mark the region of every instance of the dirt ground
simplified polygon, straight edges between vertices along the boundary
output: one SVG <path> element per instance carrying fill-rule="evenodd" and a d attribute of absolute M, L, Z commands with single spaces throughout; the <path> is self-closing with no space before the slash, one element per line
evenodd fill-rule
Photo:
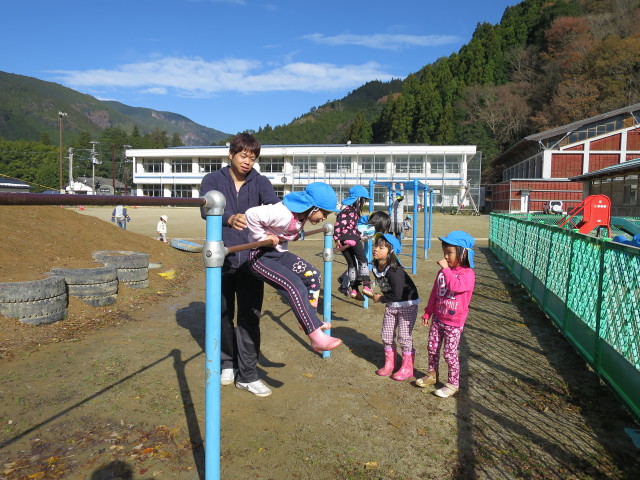
<path fill-rule="evenodd" d="M 640 451 L 629 436 L 640 428 L 487 249 L 488 217 L 434 215 L 434 237 L 455 229 L 466 230 L 478 239 L 476 261 L 477 285 L 461 346 L 461 392 L 450 399 L 441 399 L 410 381 L 398 382 L 374 375 L 384 360 L 380 337 L 383 306 L 374 304 L 367 308 L 332 291 L 333 334 L 345 342 L 326 359 L 312 352 L 292 313 L 269 286 L 265 291 L 260 377 L 273 389 L 273 395 L 262 399 L 230 386 L 222 387 L 221 472 L 222 479 L 514 479 L 637 479 L 640 471 Z M 35 479 L 203 479 L 204 395 L 204 270 L 200 255 L 178 251 L 153 239 L 158 216 L 168 214 L 169 236 L 202 242 L 205 228 L 196 208 L 129 207 L 132 220 L 126 233 L 110 223 L 110 208 L 74 209 L 0 206 L 0 274 L 4 282 L 39 279 L 52 267 L 87 268 L 95 265 L 90 253 L 100 250 L 144 251 L 163 268 L 150 271 L 150 288 L 137 290 L 122 287 L 115 305 L 93 308 L 71 298 L 67 320 L 35 328 L 0 316 L 0 480 Z M 419 260 L 416 280 L 424 307 L 437 267 L 440 250 L 436 240 L 426 260 Z M 292 250 L 322 267 L 322 241 L 320 236 L 291 244 Z M 418 324 L 414 332 L 417 375 L 425 373 L 427 329 Z M 337 255 L 332 274 L 337 278 L 346 264 Z M 178 273 L 172 281 L 156 275 L 171 268 Z M 446 378 L 446 363 L 440 362 L 440 379 Z"/>

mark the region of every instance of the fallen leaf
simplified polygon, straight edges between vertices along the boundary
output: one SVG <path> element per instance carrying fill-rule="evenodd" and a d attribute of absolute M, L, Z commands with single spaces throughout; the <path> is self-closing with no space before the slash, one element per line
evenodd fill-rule
<path fill-rule="evenodd" d="M 301 375 L 307 378 L 313 378 L 313 374 L 308 373 L 304 373 Z"/>
<path fill-rule="evenodd" d="M 41 471 L 39 472 L 38 472 L 28 476 L 29 479 L 39 479 L 45 476 L 45 472 Z"/>
<path fill-rule="evenodd" d="M 374 461 L 369 461 L 371 462 L 366 462 L 364 465 L 365 469 L 368 470 L 377 469 L 378 467 L 378 463 Z"/>

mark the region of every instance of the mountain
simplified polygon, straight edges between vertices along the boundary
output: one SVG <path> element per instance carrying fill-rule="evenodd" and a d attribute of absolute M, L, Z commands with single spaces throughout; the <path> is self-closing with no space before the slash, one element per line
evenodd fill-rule
<path fill-rule="evenodd" d="M 176 132 L 184 145 L 207 145 L 216 144 L 227 138 L 229 134 L 200 125 L 179 114 L 129 106 L 113 101 L 102 101 L 58 84 L 20 75 L 0 71 L 0 137 L 10 140 L 39 140 L 44 133 L 51 139 L 56 139 L 59 134 L 59 111 L 67 113 L 64 122 L 64 132 L 78 134 L 83 131 L 97 137 L 107 128 L 118 127 L 130 132 L 136 124 L 142 135 L 157 130 L 166 131 L 170 137 Z"/>

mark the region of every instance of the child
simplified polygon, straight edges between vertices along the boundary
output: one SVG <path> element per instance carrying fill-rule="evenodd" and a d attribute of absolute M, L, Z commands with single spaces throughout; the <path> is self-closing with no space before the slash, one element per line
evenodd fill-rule
<path fill-rule="evenodd" d="M 372 214 L 360 217 L 357 228 L 363 241 L 366 242 L 373 237 L 375 233 L 388 233 L 390 229 L 391 221 L 388 213 L 381 211 L 374 211 Z M 348 296 L 350 296 L 351 291 L 350 286 L 349 271 L 347 270 L 337 279 L 340 284 L 338 290 Z M 356 300 L 363 300 L 364 298 L 361 294 L 355 297 Z M 359 282 L 356 280 L 356 286 L 359 286 Z"/>
<path fill-rule="evenodd" d="M 425 387 L 436 383 L 441 345 L 444 343 L 444 357 L 448 367 L 448 380 L 445 386 L 436 390 L 435 395 L 445 398 L 453 395 L 459 390 L 459 368 L 458 347 L 469 309 L 469 305 L 475 285 L 475 278 L 473 256 L 474 239 L 468 234 L 462 231 L 453 231 L 445 237 L 438 237 L 442 242 L 444 257 L 437 262 L 441 269 L 437 274 L 429 300 L 423 316 L 423 325 L 428 326 L 431 318 L 428 343 L 428 374 L 415 382 L 418 386 Z"/>
<path fill-rule="evenodd" d="M 410 231 L 412 227 L 411 221 L 412 223 L 412 219 L 411 215 L 407 215 L 404 220 L 403 223 L 403 230 L 406 232 Z"/>
<path fill-rule="evenodd" d="M 161 241 L 165 243 L 167 242 L 166 235 L 167 237 L 167 225 L 166 225 L 168 218 L 166 215 L 162 215 L 161 217 L 160 215 L 160 220 L 158 221 L 156 231 L 157 229 L 158 236 L 157 240 Z"/>
<path fill-rule="evenodd" d="M 312 348 L 316 351 L 328 351 L 340 345 L 342 341 L 326 334 L 323 330 L 330 328 L 330 324 L 321 322 L 315 313 L 321 284 L 321 276 L 315 267 L 296 255 L 289 252 L 287 246 L 289 240 L 293 241 L 298 239 L 306 221 L 314 225 L 325 220 L 330 212 L 336 212 L 337 197 L 332 187 L 322 182 L 315 182 L 306 186 L 304 190 L 286 194 L 281 203 L 259 206 L 248 209 L 245 213 L 250 242 L 271 240 L 273 246 L 251 250 L 249 258 L 250 268 L 265 282 L 272 286 L 287 299 L 300 325 L 310 339 Z"/>
<path fill-rule="evenodd" d="M 413 366 L 415 354 L 413 347 L 412 331 L 417 317 L 419 298 L 415 284 L 399 263 L 396 255 L 401 252 L 401 244 L 394 235 L 387 233 L 374 235 L 373 258 L 373 265 L 372 272 L 383 293 L 371 295 L 375 303 L 385 303 L 385 310 L 382 328 L 382 339 L 385 356 L 385 365 L 375 373 L 381 376 L 388 376 L 393 372 L 395 365 L 395 340 L 396 330 L 402 353 L 402 364 L 400 368 L 391 378 L 401 381 L 413 376 Z"/>
<path fill-rule="evenodd" d="M 335 224 L 333 237 L 338 248 L 342 253 L 347 263 L 349 280 L 348 293 L 351 298 L 363 300 L 363 298 L 358 288 L 359 283 L 363 283 L 363 293 L 368 296 L 372 294 L 368 263 L 365 255 L 360 233 L 357 227 L 365 201 L 371 197 L 364 187 L 357 185 L 349 189 L 349 196 L 342 203 L 344 207 L 337 216 Z"/>

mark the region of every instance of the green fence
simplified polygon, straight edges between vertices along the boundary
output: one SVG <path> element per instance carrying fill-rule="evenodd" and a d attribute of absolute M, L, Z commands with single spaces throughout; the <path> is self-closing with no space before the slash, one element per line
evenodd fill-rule
<path fill-rule="evenodd" d="M 526 215 L 511 215 L 491 214 L 489 238 L 491 250 L 521 283 L 599 376 L 609 384 L 636 417 L 640 420 L 640 249 L 581 234 L 574 231 L 528 219 Z"/>

